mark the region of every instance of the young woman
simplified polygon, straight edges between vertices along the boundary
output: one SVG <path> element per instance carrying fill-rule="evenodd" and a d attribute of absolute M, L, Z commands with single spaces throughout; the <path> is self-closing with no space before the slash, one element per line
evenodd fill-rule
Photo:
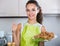
<path fill-rule="evenodd" d="M 37 2 L 38 1 L 33 0 L 29 0 L 26 4 L 26 12 L 28 17 L 28 21 L 23 25 L 23 29 L 22 26 L 22 24 L 17 24 L 19 25 L 13 24 L 12 29 L 13 36 L 13 40 L 16 44 L 16 46 L 19 46 L 20 43 L 20 46 L 38 46 L 38 43 L 34 42 L 32 38 L 36 35 L 42 33 L 40 32 L 45 32 L 46 31 L 44 26 L 42 24 L 43 16 L 42 15 L 41 8 Z M 19 32 L 21 31 L 21 36 L 20 38 L 20 33 Z M 21 30 L 21 29 L 22 29 L 23 30 Z"/>

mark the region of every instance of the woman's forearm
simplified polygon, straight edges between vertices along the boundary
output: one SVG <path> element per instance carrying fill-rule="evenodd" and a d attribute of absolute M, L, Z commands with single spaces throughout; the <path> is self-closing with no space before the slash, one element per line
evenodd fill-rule
<path fill-rule="evenodd" d="M 11 35 L 13 35 L 13 42 L 15 42 L 16 46 L 19 46 L 18 42 L 19 44 L 18 39 L 15 32 Z"/>
<path fill-rule="evenodd" d="M 20 32 L 21 28 L 21 24 L 20 22 L 17 26 L 16 31 L 14 28 L 15 31 L 12 32 L 13 34 L 12 33 L 13 37 L 13 42 L 17 43 L 16 44 L 16 46 L 19 46 L 20 40 Z"/>

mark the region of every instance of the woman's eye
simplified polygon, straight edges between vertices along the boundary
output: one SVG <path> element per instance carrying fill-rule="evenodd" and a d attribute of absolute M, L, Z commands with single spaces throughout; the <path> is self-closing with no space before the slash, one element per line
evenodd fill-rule
<path fill-rule="evenodd" d="M 32 9 L 32 11 L 35 11 L 35 9 Z"/>
<path fill-rule="evenodd" d="M 29 10 L 30 9 L 26 9 L 27 13 Z"/>
<path fill-rule="evenodd" d="M 29 9 L 28 9 L 25 10 L 28 12 L 30 11 Z M 32 12 L 33 11 L 35 11 L 35 9 L 31 9 Z"/>

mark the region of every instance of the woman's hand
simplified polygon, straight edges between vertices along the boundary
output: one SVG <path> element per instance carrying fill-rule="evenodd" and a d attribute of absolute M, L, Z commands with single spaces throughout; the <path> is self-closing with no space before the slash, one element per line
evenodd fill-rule
<path fill-rule="evenodd" d="M 12 32 L 16 32 L 17 28 L 17 26 L 18 25 L 14 24 L 12 26 Z"/>

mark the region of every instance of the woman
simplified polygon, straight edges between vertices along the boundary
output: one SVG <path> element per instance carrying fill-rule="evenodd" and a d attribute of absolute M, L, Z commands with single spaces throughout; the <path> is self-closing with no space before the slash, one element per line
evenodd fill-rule
<path fill-rule="evenodd" d="M 13 40 L 16 43 L 16 46 L 19 46 L 19 43 L 20 43 L 20 46 L 38 46 L 38 43 L 34 42 L 32 39 L 35 35 L 40 34 L 41 32 L 45 32 L 46 30 L 45 30 L 45 27 L 42 25 L 42 20 L 43 20 L 42 12 L 41 12 L 41 8 L 37 2 L 37 1 L 34 0 L 30 0 L 26 3 L 26 13 L 27 13 L 28 19 L 27 23 L 24 24 L 23 28 L 22 28 L 22 24 L 18 24 L 17 26 L 16 24 L 13 24 L 13 26 L 12 26 L 12 31 L 13 31 Z M 20 37 L 20 33 L 19 32 L 21 31 L 21 37 Z M 21 29 L 23 30 L 21 31 Z M 21 40 L 21 41 L 20 40 Z M 20 42 L 19 42 L 20 41 Z"/>

